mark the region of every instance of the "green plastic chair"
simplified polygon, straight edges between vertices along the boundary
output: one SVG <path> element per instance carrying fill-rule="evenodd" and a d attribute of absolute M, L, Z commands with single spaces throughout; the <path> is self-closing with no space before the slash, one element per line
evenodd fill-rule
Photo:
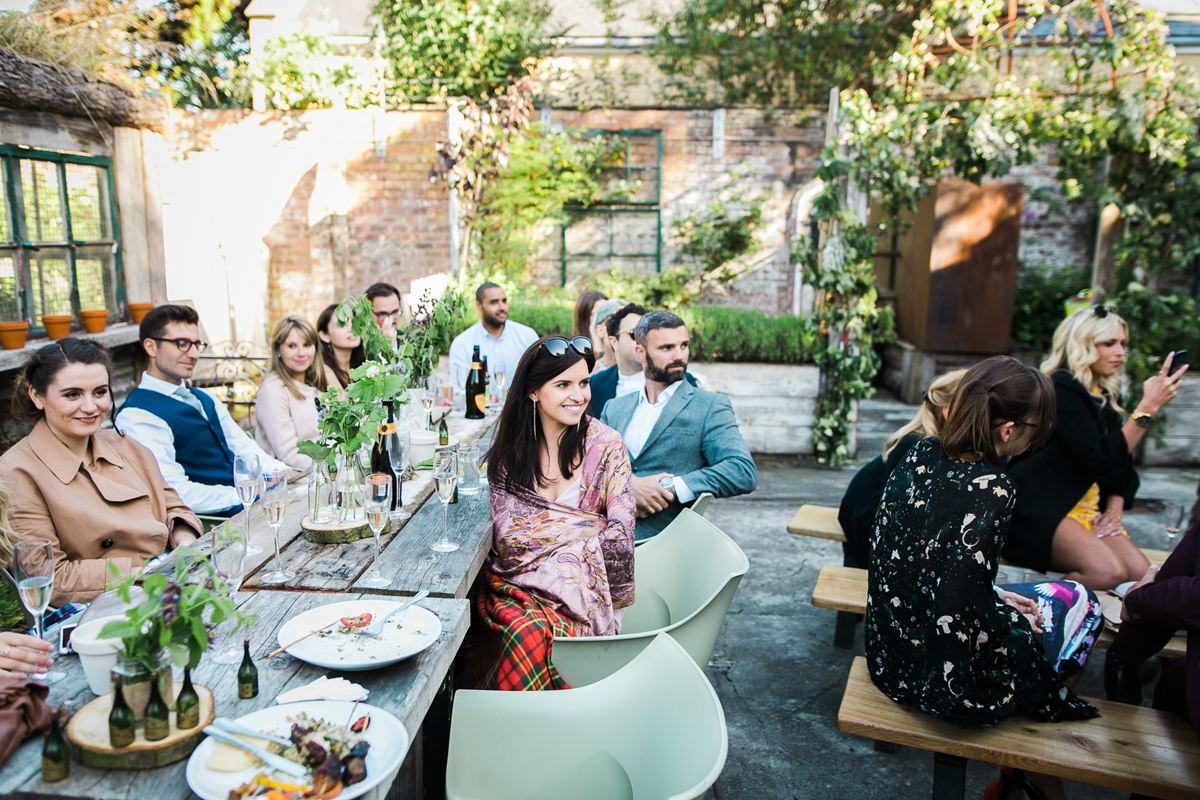
<path fill-rule="evenodd" d="M 563 691 L 517 692 L 458 690 L 454 697 L 446 777 L 447 800 L 681 800 L 701 797 L 718 778 L 726 760 L 728 744 L 726 724 L 719 699 L 703 673 L 672 637 L 660 634 L 625 668 L 590 686 Z"/>
<path fill-rule="evenodd" d="M 690 509 L 684 509 L 668 527 L 635 550 L 635 603 L 625 612 L 620 635 L 599 637 L 555 637 L 551 661 L 569 686 L 576 687 L 593 683 L 628 665 L 659 633 L 668 633 L 678 641 L 702 670 L 707 666 L 729 605 L 750 564 L 745 554 L 725 533 Z"/>
<path fill-rule="evenodd" d="M 690 507 L 693 512 L 701 516 L 704 516 L 706 509 L 715 496 L 710 492 L 702 492 L 695 500 Z"/>

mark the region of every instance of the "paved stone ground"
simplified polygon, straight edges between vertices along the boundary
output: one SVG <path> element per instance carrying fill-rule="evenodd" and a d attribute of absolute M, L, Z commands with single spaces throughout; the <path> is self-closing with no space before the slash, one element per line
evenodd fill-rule
<path fill-rule="evenodd" d="M 838 732 L 834 722 L 852 658 L 864 654 L 861 625 L 852 651 L 832 647 L 835 613 L 811 606 L 810 598 L 820 566 L 841 563 L 840 543 L 787 534 L 786 524 L 802 502 L 837 505 L 855 469 L 824 469 L 800 458 L 758 457 L 759 489 L 749 497 L 718 500 L 710 506 L 707 517 L 729 534 L 746 552 L 752 564 L 734 599 L 707 672 L 721 698 L 729 730 L 729 756 L 721 779 L 724 798 L 819 798 L 831 800 L 928 797 L 932 786 L 933 756 L 927 752 L 904 747 L 896 754 L 875 753 L 870 741 Z M 1197 471 L 1143 469 L 1143 497 L 1192 503 L 1196 491 Z M 1127 526 L 1140 546 L 1164 549 L 1166 541 L 1159 512 L 1128 514 Z M 996 768 L 973 761 L 968 771 L 967 798 L 980 798 Z M 1071 782 L 1067 790 L 1072 800 L 1122 800 L 1129 795 Z M 1084 696 L 1102 696 L 1102 657 L 1089 662 L 1079 689 Z M 889 414 L 908 419 L 905 407 L 890 402 Z"/>

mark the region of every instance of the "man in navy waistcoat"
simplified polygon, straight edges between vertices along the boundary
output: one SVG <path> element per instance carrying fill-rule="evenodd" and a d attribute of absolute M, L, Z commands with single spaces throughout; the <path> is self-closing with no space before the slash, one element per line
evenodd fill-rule
<path fill-rule="evenodd" d="M 269 456 L 233 420 L 226 409 L 208 393 L 187 385 L 206 343 L 199 341 L 198 316 L 194 309 L 177 305 L 162 305 L 149 311 L 140 323 L 139 336 L 149 364 L 137 388 L 127 398 L 116 417 L 116 427 L 151 450 L 166 481 L 195 513 L 228 517 L 242 508 L 234 482 L 234 458 L 238 455 L 258 455 L 263 473 L 291 470 L 286 464 Z"/>

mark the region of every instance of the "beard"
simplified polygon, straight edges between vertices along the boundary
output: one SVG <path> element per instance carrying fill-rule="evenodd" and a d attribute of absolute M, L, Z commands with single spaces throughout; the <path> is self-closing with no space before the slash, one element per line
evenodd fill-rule
<path fill-rule="evenodd" d="M 652 358 L 648 358 L 645 370 L 647 379 L 666 385 L 670 385 L 683 379 L 686 372 L 687 360 L 675 360 L 659 366 Z"/>

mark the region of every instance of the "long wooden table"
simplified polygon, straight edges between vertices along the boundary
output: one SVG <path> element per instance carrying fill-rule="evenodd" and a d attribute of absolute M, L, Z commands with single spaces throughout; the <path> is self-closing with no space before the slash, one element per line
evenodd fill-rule
<path fill-rule="evenodd" d="M 225 666 L 203 659 L 193 679 L 213 690 L 217 716 L 238 717 L 273 704 L 278 694 L 306 684 L 323 675 L 340 675 L 369 689 L 367 703 L 385 709 L 401 720 L 415 743 L 426 716 L 464 638 L 469 621 L 467 600 L 429 598 L 420 604 L 439 616 L 443 630 L 436 642 L 420 654 L 395 665 L 372 671 L 337 673 L 309 665 L 285 654 L 266 660 L 266 654 L 277 647 L 275 635 L 282 622 L 312 608 L 347 599 L 353 595 L 266 591 L 238 593 L 237 602 L 242 612 L 259 616 L 248 634 L 259 671 L 260 696 L 251 700 L 237 699 L 236 666 Z M 68 780 L 46 784 L 40 779 L 41 734 L 22 744 L 0 771 L 0 796 L 79 798 L 94 800 L 128 800 L 139 796 L 159 800 L 185 800 L 193 797 L 184 775 L 186 760 L 164 767 L 147 770 L 99 770 L 72 763 Z M 77 657 L 59 657 L 56 667 L 68 673 L 65 679 L 50 687 L 49 703 L 76 709 L 93 698 Z M 394 787 L 394 797 L 414 797 L 419 789 Z M 416 760 L 420 746 L 410 748 L 407 761 Z"/>

